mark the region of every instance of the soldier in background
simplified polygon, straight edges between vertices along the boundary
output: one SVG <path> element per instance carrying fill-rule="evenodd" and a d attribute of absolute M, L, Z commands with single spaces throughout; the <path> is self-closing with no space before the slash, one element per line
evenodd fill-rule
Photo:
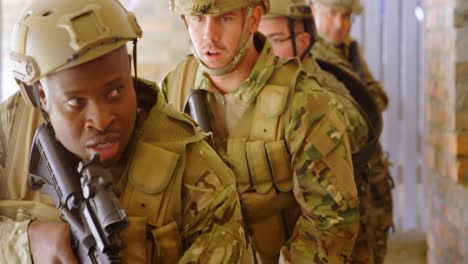
<path fill-rule="evenodd" d="M 358 15 L 362 12 L 363 8 L 359 0 L 312 0 L 311 7 L 317 28 L 318 38 L 312 50 L 313 56 L 317 59 L 336 64 L 353 74 L 363 82 L 372 96 L 381 114 L 388 106 L 388 97 L 379 82 L 374 79 L 369 69 L 357 42 L 350 37 L 350 31 L 352 24 L 352 15 Z M 379 144 L 375 154 L 369 164 L 369 180 L 371 185 L 372 205 L 374 213 L 370 220 L 371 228 L 375 230 L 374 257 L 375 263 L 382 263 L 384 259 L 387 249 L 388 232 L 393 225 L 393 218 L 392 195 L 393 182 L 389 170 L 389 162 L 387 157 L 384 153 L 380 144 Z"/>
<path fill-rule="evenodd" d="M 76 160 L 86 160 L 94 153 L 99 153 L 100 160 L 112 173 L 112 184 L 126 213 L 129 225 L 122 234 L 126 247 L 121 255 L 123 263 L 207 263 L 211 261 L 222 263 L 244 263 L 242 257 L 246 249 L 240 207 L 233 173 L 204 139 L 206 134 L 200 132 L 193 121 L 168 106 L 153 83 L 131 79 L 131 58 L 127 52 L 126 42 L 137 40 L 142 34 L 134 16 L 115 0 L 34 0 L 28 5 L 16 24 L 13 36 L 11 60 L 14 64 L 14 75 L 22 90 L 0 105 L 0 263 L 77 263 L 72 247 L 70 225 L 60 220 L 59 211 L 54 207 L 51 197 L 31 188 L 28 183 L 28 162 L 34 130 L 45 120 L 52 125 L 57 139 L 56 144 L 62 144 Z"/>
<path fill-rule="evenodd" d="M 362 53 L 356 40 L 353 40 L 350 35 L 353 14 L 357 15 L 361 14 L 363 8 L 359 0 L 312 0 L 311 8 L 315 21 L 319 38 L 315 44 L 313 50 L 314 56 L 337 64 L 357 75 L 362 80 L 374 97 L 382 113 L 388 106 L 388 97 L 379 82 L 375 80 L 369 69 Z"/>
<path fill-rule="evenodd" d="M 371 132 L 373 136 L 368 138 L 366 146 L 354 149 L 353 155 L 355 178 L 358 189 L 360 204 L 360 228 L 351 259 L 351 263 L 373 263 L 373 246 L 375 242 L 374 236 L 375 230 L 369 220 L 378 216 L 372 206 L 372 197 L 369 176 L 368 164 L 372 157 L 377 154 L 375 150 L 378 144 L 378 138 L 380 134 L 381 118 L 379 110 L 372 97 L 365 86 L 354 74 L 350 74 L 345 70 L 334 64 L 320 60 L 316 61 L 311 52 L 314 42 L 317 38 L 315 25 L 308 3 L 304 0 L 271 0 L 271 11 L 263 17 L 258 30 L 270 39 L 275 55 L 285 57 L 299 56 L 302 60 L 304 68 L 309 74 L 330 89 L 337 90 L 348 96 L 353 96 L 360 105 L 362 118 L 368 120 L 373 129 Z M 355 125 L 355 119 L 350 119 L 349 131 L 359 132 Z M 345 108 L 349 115 L 353 113 L 353 107 Z"/>
<path fill-rule="evenodd" d="M 300 62 L 295 59 L 282 59 L 275 56 L 268 40 L 257 31 L 263 12 L 269 11 L 269 0 L 230 0 L 222 1 L 200 0 L 173 0 L 170 5 L 175 13 L 181 16 L 186 26 L 192 43 L 193 53 L 177 66 L 163 81 L 162 88 L 168 102 L 180 110 L 187 110 L 207 132 L 212 132 L 215 147 L 233 167 L 246 214 L 247 228 L 256 254 L 262 263 L 278 263 L 280 257 L 288 263 L 348 263 L 359 227 L 359 203 L 354 178 L 351 149 L 365 142 L 367 134 L 367 123 L 361 119 L 357 130 L 364 135 L 356 138 L 354 133 L 349 133 L 347 124 L 349 120 L 343 104 L 353 104 L 339 93 L 323 88 L 320 83 L 303 72 Z"/>
<path fill-rule="evenodd" d="M 338 78 L 342 73 L 347 74 L 340 68 L 327 69 L 322 69 L 319 64 L 323 62 L 315 59 L 311 52 L 316 39 L 316 30 L 312 15 L 309 7 L 304 0 L 270 0 L 271 5 L 270 12 L 262 17 L 259 27 L 259 32 L 265 35 L 270 42 L 275 55 L 283 58 L 296 57 L 300 57 L 303 68 L 306 72 L 323 86 L 344 96 L 350 98 L 351 96 L 348 90 L 347 85 L 344 81 L 349 79 Z M 348 130 L 356 135 L 352 138 L 365 138 L 367 134 L 356 131 L 367 117 L 363 111 L 356 111 L 355 106 L 355 99 L 350 99 L 351 104 L 347 104 L 348 111 L 347 114 L 351 121 L 356 121 L 350 123 Z M 357 144 L 352 151 L 356 153 L 359 149 L 359 147 Z M 346 77 L 351 78 L 355 77 L 348 74 Z M 358 78 L 353 81 L 359 82 Z"/>

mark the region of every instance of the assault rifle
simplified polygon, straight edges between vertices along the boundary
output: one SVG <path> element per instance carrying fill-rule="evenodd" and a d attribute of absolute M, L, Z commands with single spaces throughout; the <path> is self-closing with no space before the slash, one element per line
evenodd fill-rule
<path fill-rule="evenodd" d="M 100 165 L 98 154 L 94 154 L 90 160 L 83 162 L 78 162 L 70 152 L 55 138 L 55 134 L 50 124 L 44 124 L 37 129 L 30 155 L 29 174 L 30 184 L 33 189 L 43 188 L 41 190 L 51 196 L 64 218 L 71 226 L 73 240 L 72 244 L 76 257 L 80 263 L 121 263 L 119 254 L 124 245 L 120 237 L 120 233 L 128 224 L 125 213 L 112 189 L 110 172 Z"/>

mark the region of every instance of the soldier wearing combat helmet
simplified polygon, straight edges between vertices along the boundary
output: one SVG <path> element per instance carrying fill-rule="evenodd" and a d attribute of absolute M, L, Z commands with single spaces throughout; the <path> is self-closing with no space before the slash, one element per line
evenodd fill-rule
<path fill-rule="evenodd" d="M 11 58 L 14 68 L 13 73 L 22 90 L 0 105 L 0 263 L 77 263 L 77 256 L 84 263 L 91 263 L 95 253 L 82 256 L 71 243 L 80 232 L 70 233 L 70 226 L 77 227 L 81 221 L 62 222 L 60 215 L 64 207 L 74 203 L 74 199 L 69 199 L 58 212 L 49 196 L 31 188 L 28 183 L 28 158 L 35 129 L 46 121 L 54 134 L 42 149 L 50 149 L 60 145 L 63 149 L 61 158 L 74 169 L 80 160 L 86 160 L 98 152 L 100 167 L 112 175 L 108 179 L 116 193 L 115 203 L 119 203 L 125 212 L 128 225 L 121 234 L 126 246 L 117 256 L 123 263 L 206 263 L 213 260 L 225 263 L 245 263 L 242 259 L 246 246 L 238 197 L 233 173 L 204 139 L 206 134 L 200 132 L 193 122 L 166 104 L 157 87 L 152 83 L 132 78 L 130 61 L 126 46 L 129 41 L 135 42 L 143 34 L 134 16 L 115 0 L 33 0 L 19 17 L 14 29 Z M 105 253 L 110 249 L 101 247 L 102 240 L 96 242 L 98 248 Z M 88 239 L 83 243 L 73 244 L 79 247 L 88 245 L 93 241 Z M 96 190 L 82 190 L 84 198 Z M 49 160 L 53 168 L 59 167 L 57 160 Z M 60 184 L 63 174 L 58 174 L 56 179 Z M 115 259 L 109 260 L 103 263 L 120 263 Z M 80 177 L 71 169 L 67 173 Z M 97 232 L 92 230 L 94 239 Z"/>
<path fill-rule="evenodd" d="M 352 16 L 361 14 L 363 8 L 359 0 L 312 0 L 312 9 L 317 27 L 318 37 L 317 41 L 312 50 L 314 57 L 323 61 L 335 64 L 352 74 L 364 84 L 377 105 L 379 115 L 388 107 L 388 98 L 386 93 L 378 81 L 376 81 L 370 71 L 357 42 L 351 38 L 349 34 L 352 24 Z M 372 199 L 372 208 L 373 213 L 369 216 L 367 227 L 369 232 L 375 234 L 373 238 L 375 242 L 372 244 L 374 259 L 374 263 L 382 263 L 386 254 L 388 234 L 393 222 L 393 214 L 391 190 L 393 187 L 393 183 L 389 170 L 389 162 L 379 143 L 375 153 L 369 163 L 368 170 Z"/>
<path fill-rule="evenodd" d="M 385 92 L 379 83 L 374 79 L 360 50 L 357 42 L 350 37 L 350 33 L 352 22 L 352 16 L 361 14 L 363 7 L 358 0 L 312 0 L 311 9 L 313 13 L 319 38 L 314 48 L 313 52 L 317 58 L 323 58 L 324 60 L 331 61 L 356 74 L 362 80 L 374 97 L 381 112 L 388 107 L 388 98 Z"/>
<path fill-rule="evenodd" d="M 213 134 L 215 147 L 225 158 L 234 170 L 245 213 L 247 228 L 253 247 L 254 255 L 263 263 L 277 263 L 281 259 L 293 263 L 345 263 L 349 260 L 358 230 L 359 220 L 358 197 L 353 175 L 350 141 L 352 137 L 347 130 L 348 115 L 344 112 L 343 99 L 338 94 L 323 88 L 319 82 L 307 76 L 296 59 L 282 59 L 275 56 L 269 41 L 257 31 L 263 13 L 269 12 L 269 1 L 241 0 L 172 0 L 171 4 L 172 10 L 183 18 L 192 43 L 193 53 L 177 66 L 163 81 L 162 89 L 169 103 L 193 116 L 204 130 Z"/>
<path fill-rule="evenodd" d="M 297 1 L 272 0 L 271 5 L 271 11 L 262 20 L 259 31 L 265 34 L 271 41 L 275 53 L 280 56 L 301 56 L 305 70 L 326 86 L 347 92 L 346 88 L 358 103 L 361 111 L 357 111 L 352 107 L 347 107 L 346 111 L 350 117 L 349 130 L 359 137 L 363 130 L 359 128 L 359 114 L 365 114 L 360 118 L 368 120 L 371 128 L 366 145 L 354 147 L 353 157 L 356 182 L 358 189 L 361 213 L 359 234 L 351 258 L 352 262 L 367 263 L 373 263 L 376 245 L 375 233 L 380 229 L 371 220 L 380 218 L 382 208 L 373 209 L 373 205 L 378 201 L 372 196 L 370 181 L 379 177 L 380 171 L 372 175 L 368 165 L 371 160 L 379 159 L 382 153 L 378 151 L 378 138 L 380 134 L 382 119 L 379 110 L 367 88 L 356 75 L 331 62 L 320 59 L 316 61 L 311 51 L 313 40 L 317 39 L 315 27 L 309 5 L 303 0 Z M 311 27 L 313 30 L 304 30 Z"/>

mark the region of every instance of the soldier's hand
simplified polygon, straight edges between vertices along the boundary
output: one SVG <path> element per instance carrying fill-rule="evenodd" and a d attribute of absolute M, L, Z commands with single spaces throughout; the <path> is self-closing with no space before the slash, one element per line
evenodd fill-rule
<path fill-rule="evenodd" d="M 34 221 L 29 224 L 28 232 L 31 255 L 33 259 L 33 263 L 39 264 L 44 263 L 66 263 L 79 264 L 73 252 L 71 244 L 71 230 L 69 224 L 61 222 Z"/>

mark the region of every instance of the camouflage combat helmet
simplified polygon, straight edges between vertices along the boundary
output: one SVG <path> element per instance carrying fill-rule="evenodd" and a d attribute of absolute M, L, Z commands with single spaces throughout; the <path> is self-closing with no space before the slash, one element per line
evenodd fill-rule
<path fill-rule="evenodd" d="M 312 2 L 315 2 L 330 6 L 334 6 L 338 7 L 343 8 L 353 13 L 358 15 L 362 13 L 363 7 L 361 4 L 360 0 L 312 0 Z"/>
<path fill-rule="evenodd" d="M 236 49 L 236 53 L 232 61 L 227 65 L 219 69 L 210 68 L 202 62 L 194 47 L 192 52 L 199 62 L 203 70 L 209 74 L 215 76 L 223 75 L 231 72 L 237 68 L 245 54 L 248 47 L 253 44 L 253 34 L 249 34 L 248 30 L 248 26 L 250 23 L 253 7 L 261 5 L 265 14 L 269 11 L 269 0 L 170 0 L 170 8 L 172 12 L 183 17 L 187 15 L 194 15 L 217 14 L 242 9 L 247 9 L 247 14 L 240 39 Z"/>
<path fill-rule="evenodd" d="M 268 13 L 263 18 L 282 17 L 290 17 L 298 19 L 307 18 L 312 18 L 312 14 L 310 11 L 310 7 L 305 0 L 270 0 L 270 9 Z"/>
<path fill-rule="evenodd" d="M 269 0 L 170 0 L 170 7 L 171 11 L 179 15 L 194 15 L 213 14 L 227 12 L 244 8 L 250 8 L 260 4 L 263 8 L 266 14 L 269 10 Z"/>
<path fill-rule="evenodd" d="M 129 41 L 133 41 L 142 36 L 142 31 L 138 24 L 134 15 L 126 10 L 117 0 L 32 0 L 20 16 L 14 27 L 12 38 L 12 50 L 10 54 L 10 60 L 12 64 L 13 74 L 19 85 L 24 98 L 37 107 L 37 99 L 34 95 L 38 81 L 50 74 L 75 66 L 79 65 L 104 55 L 124 45 Z"/>
<path fill-rule="evenodd" d="M 310 5 L 307 4 L 306 0 L 270 0 L 270 11 L 264 17 L 265 19 L 279 17 L 284 17 L 288 18 L 288 23 L 291 39 L 293 43 L 294 56 L 298 56 L 297 51 L 296 45 L 296 41 L 295 22 L 298 20 L 302 20 L 304 23 L 304 27 L 305 31 L 311 35 L 311 41 L 309 45 L 306 49 L 303 54 L 300 54 L 301 60 L 309 54 L 312 47 L 316 39 L 316 28 L 315 24 L 311 10 Z"/>

